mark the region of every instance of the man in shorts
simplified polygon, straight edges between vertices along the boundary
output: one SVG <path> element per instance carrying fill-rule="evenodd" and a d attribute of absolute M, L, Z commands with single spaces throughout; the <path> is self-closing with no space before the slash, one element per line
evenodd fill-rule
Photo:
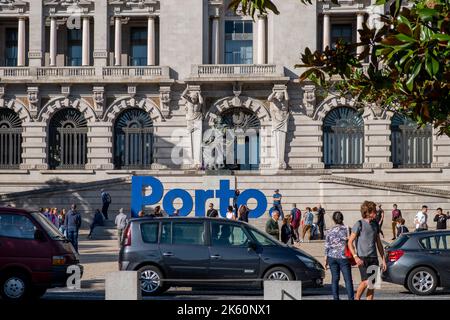
<path fill-rule="evenodd" d="M 362 219 L 358 221 L 353 227 L 348 243 L 350 249 L 360 271 L 361 277 L 361 282 L 354 298 L 359 301 L 367 288 L 367 300 L 374 300 L 374 288 L 369 286 L 369 278 L 373 273 L 372 269 L 378 270 L 379 263 L 377 253 L 377 248 L 382 260 L 382 270 L 386 271 L 387 267 L 384 258 L 384 249 L 380 237 L 380 232 L 379 225 L 376 221 L 377 212 L 376 203 L 369 201 L 365 201 L 361 206 L 361 213 Z"/>

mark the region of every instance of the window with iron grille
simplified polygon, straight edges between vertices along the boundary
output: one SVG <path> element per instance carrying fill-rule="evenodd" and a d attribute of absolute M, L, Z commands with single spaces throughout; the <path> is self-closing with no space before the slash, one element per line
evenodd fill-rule
<path fill-rule="evenodd" d="M 348 107 L 342 107 L 331 110 L 324 119 L 323 130 L 323 154 L 325 167 L 343 168 L 362 167 L 364 156 L 364 124 L 361 115 L 353 109 Z"/>
<path fill-rule="evenodd" d="M 51 119 L 49 129 L 49 142 L 48 149 L 49 165 L 50 169 L 84 169 L 87 162 L 87 122 L 81 112 L 72 108 L 65 108 L 55 113 Z"/>
<path fill-rule="evenodd" d="M 153 161 L 153 123 L 148 113 L 141 109 L 132 108 L 134 109 L 128 109 L 121 113 L 115 122 L 114 131 L 114 163 L 116 169 L 130 169 L 149 168 Z"/>
<path fill-rule="evenodd" d="M 21 163 L 22 145 L 22 122 L 17 114 L 13 110 L 2 108 L 0 111 L 0 168 L 19 168 Z"/>
<path fill-rule="evenodd" d="M 419 129 L 417 123 L 399 114 L 395 114 L 391 123 L 391 160 L 394 167 L 430 167 L 432 160 L 432 129 L 431 125 Z"/>

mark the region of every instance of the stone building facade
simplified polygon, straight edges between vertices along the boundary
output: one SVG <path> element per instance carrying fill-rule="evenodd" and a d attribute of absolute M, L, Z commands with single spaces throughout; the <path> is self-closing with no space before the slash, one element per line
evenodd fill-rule
<path fill-rule="evenodd" d="M 129 177 L 136 174 L 159 176 L 167 188 L 180 187 L 189 190 L 217 187 L 219 178 L 228 178 L 237 189 L 258 188 L 265 192 L 270 202 L 273 189 L 280 188 L 286 208 L 294 203 L 303 208 L 320 202 L 329 210 L 341 210 L 355 220 L 361 200 L 368 199 L 383 203 L 387 211 L 394 202 L 411 215 L 424 203 L 447 210 L 450 193 L 450 138 L 436 136 L 431 128 L 419 129 L 398 115 L 367 106 L 359 113 L 352 98 L 318 91 L 311 83 L 300 83 L 297 76 L 303 71 L 295 67 L 306 46 L 312 50 L 334 45 L 339 37 L 347 41 L 359 41 L 357 30 L 364 22 L 377 27 L 384 9 L 371 0 L 342 0 L 339 7 L 325 1 L 307 6 L 296 0 L 276 0 L 281 15 L 256 16 L 254 20 L 227 10 L 227 0 L 0 0 L 0 98 L 0 201 L 26 207 L 67 206 L 69 201 L 77 201 L 87 213 L 99 205 L 98 188 L 107 186 L 113 193 L 113 209 L 129 206 Z M 226 152 L 231 154 L 231 163 L 208 166 L 202 147 L 208 143 L 207 131 L 212 128 L 230 129 L 234 136 Z M 184 157 L 173 155 L 181 147 Z M 255 137 L 248 137 L 247 132 L 256 132 Z"/>

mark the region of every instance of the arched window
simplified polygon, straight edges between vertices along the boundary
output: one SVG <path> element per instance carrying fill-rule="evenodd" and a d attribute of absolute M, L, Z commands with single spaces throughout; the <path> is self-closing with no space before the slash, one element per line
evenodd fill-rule
<path fill-rule="evenodd" d="M 0 168 L 18 168 L 21 162 L 21 158 L 22 150 L 21 146 L 22 144 L 22 122 L 18 116 L 13 110 L 2 108 L 0 111 Z"/>
<path fill-rule="evenodd" d="M 391 123 L 391 160 L 394 167 L 430 167 L 432 160 L 432 127 L 429 125 L 423 128 L 418 128 L 417 123 L 399 114 L 395 114 Z"/>
<path fill-rule="evenodd" d="M 221 151 L 223 155 L 218 163 L 214 160 L 208 159 L 209 154 L 204 154 L 204 158 L 205 166 L 211 168 L 211 164 L 214 163 L 214 167 L 219 169 L 234 170 L 258 170 L 260 162 L 260 133 L 261 123 L 257 116 L 250 110 L 243 108 L 231 108 L 222 113 L 218 118 L 214 129 L 217 129 L 223 140 L 221 147 L 224 147 Z M 212 154 L 213 158 L 217 158 L 217 150 L 215 149 Z"/>
<path fill-rule="evenodd" d="M 87 161 L 87 122 L 82 113 L 75 109 L 71 108 L 65 108 L 55 113 L 51 119 L 49 129 L 49 165 L 50 169 L 83 169 Z"/>
<path fill-rule="evenodd" d="M 342 107 L 331 110 L 324 119 L 323 132 L 323 154 L 325 167 L 359 167 L 362 165 L 364 156 L 364 126 L 362 117 L 354 109 L 347 107 Z"/>
<path fill-rule="evenodd" d="M 140 109 L 134 108 L 132 109 L 127 109 L 119 115 L 115 123 L 114 130 L 114 163 L 116 169 L 126 169 L 147 168 L 153 163 L 153 123 L 148 113 Z"/>

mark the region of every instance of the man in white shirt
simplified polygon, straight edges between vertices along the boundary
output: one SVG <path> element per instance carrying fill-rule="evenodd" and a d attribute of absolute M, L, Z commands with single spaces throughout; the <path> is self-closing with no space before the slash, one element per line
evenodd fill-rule
<path fill-rule="evenodd" d="M 427 212 L 428 208 L 426 205 L 422 205 L 422 210 L 417 213 L 415 217 L 414 223 L 415 223 L 416 232 L 429 230 L 428 229 L 427 222 L 427 217 L 428 219 Z"/>

